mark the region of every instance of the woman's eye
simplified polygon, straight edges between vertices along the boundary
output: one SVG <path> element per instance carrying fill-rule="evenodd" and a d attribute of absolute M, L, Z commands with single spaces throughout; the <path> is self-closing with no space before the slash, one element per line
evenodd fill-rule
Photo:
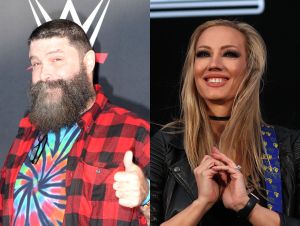
<path fill-rule="evenodd" d="M 207 51 L 199 51 L 196 53 L 196 57 L 198 58 L 209 57 L 210 55 L 211 54 Z"/>
<path fill-rule="evenodd" d="M 63 60 L 60 58 L 54 58 L 53 61 L 56 62 Z"/>
<path fill-rule="evenodd" d="M 240 53 L 235 51 L 227 51 L 223 54 L 225 57 L 236 58 L 240 57 Z"/>

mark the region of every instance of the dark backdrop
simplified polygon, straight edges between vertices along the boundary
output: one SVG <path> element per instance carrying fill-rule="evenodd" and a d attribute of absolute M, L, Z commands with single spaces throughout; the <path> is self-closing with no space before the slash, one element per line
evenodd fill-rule
<path fill-rule="evenodd" d="M 193 31 L 198 25 L 207 20 L 219 18 L 241 20 L 249 23 L 257 29 L 265 40 L 268 51 L 268 57 L 267 70 L 263 79 L 264 86 L 261 95 L 261 102 L 263 117 L 266 122 L 291 128 L 300 129 L 300 74 L 299 69 L 300 63 L 300 39 L 298 34 L 299 24 L 299 13 L 300 5 L 297 0 L 291 1 L 266 1 L 265 9 L 263 13 L 259 15 L 244 15 L 234 16 L 202 17 L 177 18 L 161 19 L 151 19 L 151 64 L 150 68 L 151 72 L 151 132 L 152 136 L 158 129 L 157 123 L 162 124 L 169 122 L 178 117 L 179 113 L 179 80 L 184 60 L 189 39 Z"/>

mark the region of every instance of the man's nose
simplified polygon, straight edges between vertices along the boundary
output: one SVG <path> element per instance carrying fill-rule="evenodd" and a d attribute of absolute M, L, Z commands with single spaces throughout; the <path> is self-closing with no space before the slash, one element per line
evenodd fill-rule
<path fill-rule="evenodd" d="M 49 64 L 45 63 L 43 64 L 41 64 L 40 75 L 40 80 L 45 81 L 49 80 L 54 79 L 53 67 Z"/>

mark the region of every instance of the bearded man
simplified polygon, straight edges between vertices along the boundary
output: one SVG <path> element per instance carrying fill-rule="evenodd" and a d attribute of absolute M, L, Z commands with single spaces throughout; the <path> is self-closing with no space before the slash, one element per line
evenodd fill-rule
<path fill-rule="evenodd" d="M 95 54 L 85 33 L 79 25 L 67 20 L 58 19 L 43 24 L 34 30 L 30 36 L 28 42 L 32 74 L 32 82 L 29 93 L 31 106 L 30 110 L 20 122 L 18 133 L 8 154 L 1 172 L 0 217 L 0 225 L 127 225 L 146 225 L 146 220 L 144 215 L 148 216 L 149 208 L 142 207 L 149 204 L 149 130 L 149 124 L 125 109 L 112 105 L 104 95 L 100 85 L 93 85 L 93 72 L 95 64 Z"/>

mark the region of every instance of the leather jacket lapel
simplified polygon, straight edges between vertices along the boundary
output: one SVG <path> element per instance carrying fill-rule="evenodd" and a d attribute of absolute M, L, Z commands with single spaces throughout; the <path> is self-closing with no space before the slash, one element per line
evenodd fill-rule
<path fill-rule="evenodd" d="M 198 191 L 195 178 L 193 173 L 188 163 L 186 156 L 184 156 L 181 160 L 175 163 L 168 168 L 176 180 L 187 192 L 192 200 L 196 200 Z"/>

